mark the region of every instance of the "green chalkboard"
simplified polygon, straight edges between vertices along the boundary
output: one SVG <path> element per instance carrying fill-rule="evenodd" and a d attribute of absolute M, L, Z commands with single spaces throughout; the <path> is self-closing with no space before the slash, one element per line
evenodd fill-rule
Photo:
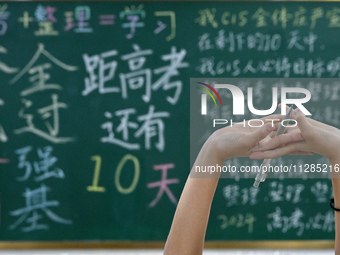
<path fill-rule="evenodd" d="M 96 240 L 117 241 L 162 241 L 166 239 L 177 203 L 190 169 L 190 78 L 335 78 L 339 78 L 340 72 L 339 44 L 340 38 L 340 4 L 335 2 L 136 2 L 0 2 L 0 151 L 1 241 L 71 241 Z M 220 180 L 212 208 L 206 240 L 331 240 L 334 236 L 334 217 L 328 206 L 328 200 L 332 193 L 330 181 L 326 179 L 270 179 L 257 190 L 251 187 L 253 179 L 235 179 Z M 339 97 L 340 85 L 335 82 L 327 85 L 310 84 L 308 88 L 313 96 L 309 106 L 315 119 L 340 127 Z M 257 105 L 266 105 L 268 87 L 257 86 Z M 246 159 L 234 159 L 232 163 L 237 165 L 253 163 Z M 326 163 L 321 157 L 313 156 L 315 162 Z M 279 163 L 289 163 L 291 159 L 283 157 Z"/>

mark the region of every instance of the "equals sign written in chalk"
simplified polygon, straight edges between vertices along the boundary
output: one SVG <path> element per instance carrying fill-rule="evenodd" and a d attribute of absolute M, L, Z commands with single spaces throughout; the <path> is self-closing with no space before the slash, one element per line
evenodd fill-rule
<path fill-rule="evenodd" d="M 10 160 L 8 160 L 10 159 L 0 158 L 0 164 L 6 164 L 10 162 Z"/>
<path fill-rule="evenodd" d="M 100 25 L 114 25 L 115 23 L 115 17 L 117 16 L 113 15 L 100 15 L 99 17 L 100 21 Z"/>

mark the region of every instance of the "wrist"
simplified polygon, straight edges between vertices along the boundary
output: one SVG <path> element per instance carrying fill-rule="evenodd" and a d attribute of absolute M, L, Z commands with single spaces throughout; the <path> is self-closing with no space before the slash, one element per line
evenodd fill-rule
<path fill-rule="evenodd" d="M 228 149 L 228 145 L 225 139 L 225 130 L 223 135 L 221 134 L 221 130 L 217 130 L 208 138 L 207 142 L 207 146 L 206 153 L 211 160 L 218 164 L 219 164 L 223 165 L 226 160 L 232 157 L 231 153 Z"/>
<path fill-rule="evenodd" d="M 210 167 L 223 166 L 224 162 L 224 160 L 217 155 L 216 152 L 213 142 L 209 138 L 202 147 L 200 151 L 192 168 L 191 175 L 191 177 L 200 178 L 205 178 L 212 179 L 219 178 L 221 173 L 217 171 L 213 172 L 210 172 Z M 204 172 L 203 170 L 201 171 L 200 169 L 204 169 Z"/>
<path fill-rule="evenodd" d="M 336 190 L 340 197 L 340 170 L 339 172 L 340 164 L 340 154 L 337 154 L 337 157 L 336 155 L 332 157 L 329 158 L 329 161 L 332 168 L 331 176 L 333 181 L 333 187 L 334 191 Z"/>
<path fill-rule="evenodd" d="M 333 150 L 329 157 L 328 158 L 330 162 L 330 164 L 334 165 L 336 164 L 340 164 L 340 141 L 338 145 L 339 146 L 333 146 Z"/>

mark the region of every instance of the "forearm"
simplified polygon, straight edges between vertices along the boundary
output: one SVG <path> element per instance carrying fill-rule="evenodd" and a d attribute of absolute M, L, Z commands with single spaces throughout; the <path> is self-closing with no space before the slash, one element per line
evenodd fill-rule
<path fill-rule="evenodd" d="M 219 178 L 219 174 L 212 175 L 208 174 L 209 176 L 189 176 L 186 183 L 177 207 L 169 235 L 164 250 L 164 254 L 168 255 L 195 254 L 202 254 L 203 250 L 205 235 L 210 212 L 211 205 Z M 216 158 L 209 144 L 205 144 L 196 160 L 196 161 L 191 171 L 195 171 L 195 166 L 214 165 L 223 165 L 224 161 Z"/>
<path fill-rule="evenodd" d="M 339 171 L 340 163 L 340 154 L 337 158 L 331 159 L 330 158 L 330 163 L 332 167 L 332 182 L 334 198 L 334 204 L 335 208 L 340 208 L 340 173 L 334 173 L 335 171 L 334 170 L 338 169 Z M 336 211 L 335 212 L 335 234 L 336 232 L 335 239 L 335 254 L 340 254 L 340 212 Z"/>

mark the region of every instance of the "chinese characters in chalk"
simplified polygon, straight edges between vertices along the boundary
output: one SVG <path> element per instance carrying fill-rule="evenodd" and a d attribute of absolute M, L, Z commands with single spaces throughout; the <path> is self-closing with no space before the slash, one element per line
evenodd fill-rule
<path fill-rule="evenodd" d="M 152 35 L 163 39 L 168 42 L 172 40 L 176 37 L 176 15 L 174 11 L 164 10 L 159 10 L 150 14 L 145 10 L 143 5 L 137 5 L 126 6 L 121 10 L 116 10 L 101 12 L 90 6 L 86 5 L 78 5 L 74 8 L 69 9 L 62 11 L 52 4 L 37 4 L 34 11 L 23 11 L 22 16 L 15 19 L 21 26 L 19 27 L 27 30 L 31 30 L 34 35 L 39 37 L 54 36 L 60 36 L 61 33 L 69 33 L 73 32 L 78 34 L 95 33 L 96 31 L 95 25 L 112 29 L 108 31 L 115 31 L 115 27 L 119 27 L 126 31 L 124 38 L 128 40 L 134 39 L 137 35 L 140 36 L 150 31 L 145 29 L 146 25 L 146 19 L 148 15 L 153 18 L 156 17 L 157 20 L 152 22 Z M 8 20 L 11 13 L 7 10 L 14 7 L 5 4 L 0 6 L 0 36 L 5 35 L 8 29 Z"/>
<path fill-rule="evenodd" d="M 73 137 L 64 137 L 59 134 L 61 122 L 60 115 L 61 115 L 60 110 L 67 108 L 67 104 L 60 101 L 59 96 L 63 89 L 62 85 L 49 82 L 52 77 L 50 73 L 52 68 L 59 68 L 66 72 L 73 72 L 79 69 L 77 67 L 66 64 L 58 59 L 45 49 L 44 44 L 39 44 L 36 52 L 23 69 L 21 69 L 15 77 L 11 79 L 10 84 L 18 84 L 20 79 L 25 80 L 28 84 L 25 89 L 21 90 L 20 94 L 22 98 L 22 106 L 18 114 L 19 118 L 24 120 L 25 125 L 14 130 L 14 133 L 19 135 L 27 133 L 31 133 L 53 143 L 65 143 L 73 141 Z M 46 91 L 51 93 L 48 96 L 50 103 L 46 105 L 40 105 L 40 100 L 36 100 L 38 94 Z M 22 80 L 20 84 L 25 83 Z M 27 80 L 23 78 L 27 76 Z"/>
<path fill-rule="evenodd" d="M 48 192 L 52 190 L 43 184 L 41 184 L 39 188 L 33 189 L 26 188 L 23 196 L 25 200 L 25 206 L 10 212 L 10 215 L 17 218 L 17 219 L 8 229 L 13 230 L 21 226 L 21 231 L 26 232 L 30 232 L 36 230 L 44 230 L 49 229 L 49 225 L 47 223 L 43 223 L 45 218 L 53 222 L 61 224 L 72 224 L 72 220 L 65 219 L 59 216 L 54 212 L 53 212 L 52 208 L 58 208 L 60 204 L 57 200 L 49 200 L 47 197 Z"/>
<path fill-rule="evenodd" d="M 222 9 L 218 10 L 215 8 L 207 8 L 199 10 L 195 19 L 195 23 L 202 27 L 210 27 L 217 29 L 228 26 L 237 27 L 243 27 L 247 25 L 254 25 L 255 28 L 262 28 L 270 26 L 277 27 L 285 30 L 288 26 L 299 28 L 304 28 L 315 29 L 315 27 L 325 19 L 329 28 L 340 27 L 340 8 L 334 7 L 330 10 L 325 10 L 321 7 L 317 7 L 306 10 L 303 6 L 299 6 L 295 11 L 284 6 L 276 8 L 272 11 L 271 11 L 261 6 L 253 11 L 246 10 L 234 11 L 226 11 Z"/>
<path fill-rule="evenodd" d="M 17 181 L 20 182 L 29 184 L 31 180 L 40 185 L 36 188 L 30 188 L 26 186 L 25 191 L 22 195 L 26 204 L 22 207 L 11 211 L 9 216 L 16 217 L 15 222 L 9 226 L 10 231 L 19 228 L 24 232 L 29 232 L 39 230 L 48 230 L 51 221 L 57 224 L 72 224 L 72 221 L 59 216 L 55 211 L 59 209 L 60 203 L 58 200 L 49 199 L 49 194 L 53 197 L 52 190 L 53 189 L 45 184 L 51 179 L 61 179 L 65 178 L 64 171 L 57 166 L 58 158 L 52 154 L 54 149 L 52 146 L 47 146 L 40 148 L 35 148 L 31 146 L 26 146 L 15 150 L 18 157 L 18 169 L 21 173 L 18 174 Z"/>
<path fill-rule="evenodd" d="M 100 94 L 115 93 L 119 93 L 123 99 L 128 99 L 130 93 L 136 90 L 143 90 L 142 100 L 147 103 L 152 99 L 152 93 L 162 88 L 164 92 L 171 91 L 172 94 L 167 96 L 166 99 L 170 104 L 176 104 L 182 91 L 182 81 L 176 78 L 179 74 L 179 69 L 188 68 L 189 64 L 183 61 L 186 55 L 186 50 L 184 49 L 177 51 L 176 47 L 172 47 L 170 53 L 162 55 L 160 58 L 165 62 L 171 62 L 153 70 L 147 66 L 147 57 L 153 55 L 153 50 L 150 49 L 142 50 L 138 44 L 132 44 L 133 52 L 119 56 L 118 50 L 113 50 L 90 56 L 84 53 L 83 58 L 89 76 L 85 78 L 85 88 L 82 93 L 85 97 L 97 89 Z M 120 64 L 129 67 L 129 72 L 121 72 L 117 75 L 118 63 L 119 59 L 124 62 Z"/>
<path fill-rule="evenodd" d="M 101 127 L 108 132 L 108 136 L 100 138 L 102 142 L 114 144 L 129 150 L 140 150 L 141 146 L 140 143 L 131 141 L 139 138 L 144 137 L 144 149 L 150 150 L 153 146 L 160 151 L 164 151 L 165 145 L 165 140 L 164 133 L 165 125 L 163 119 L 170 117 L 170 113 L 165 111 L 161 112 L 155 112 L 155 106 L 151 105 L 149 107 L 148 113 L 135 117 L 136 113 L 136 109 L 132 108 L 125 109 L 116 111 L 114 115 L 120 119 L 119 125 L 115 126 L 111 120 L 114 116 L 109 112 L 105 112 L 105 116 L 109 121 L 103 123 Z M 130 121 L 131 114 L 138 121 Z M 151 142 L 155 139 L 154 143 Z"/>

